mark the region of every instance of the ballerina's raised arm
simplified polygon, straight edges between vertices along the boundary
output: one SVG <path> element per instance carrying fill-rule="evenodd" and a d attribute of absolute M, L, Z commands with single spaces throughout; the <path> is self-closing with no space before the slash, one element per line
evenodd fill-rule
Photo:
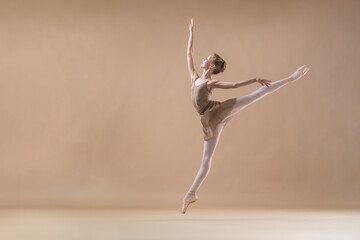
<path fill-rule="evenodd" d="M 194 26 L 193 19 L 191 19 L 191 22 L 189 26 L 190 35 L 189 38 L 187 51 L 187 55 L 188 69 L 190 74 L 191 82 L 191 83 L 196 80 L 199 76 L 194 67 L 193 54 L 193 34 Z"/>

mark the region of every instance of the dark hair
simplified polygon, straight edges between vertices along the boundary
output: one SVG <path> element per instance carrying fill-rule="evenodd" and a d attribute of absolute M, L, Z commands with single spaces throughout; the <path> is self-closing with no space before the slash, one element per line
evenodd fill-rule
<path fill-rule="evenodd" d="M 215 66 L 215 68 L 213 72 L 213 74 L 217 74 L 224 71 L 226 68 L 226 62 L 218 55 L 219 54 L 213 53 L 214 60 L 212 62 Z"/>

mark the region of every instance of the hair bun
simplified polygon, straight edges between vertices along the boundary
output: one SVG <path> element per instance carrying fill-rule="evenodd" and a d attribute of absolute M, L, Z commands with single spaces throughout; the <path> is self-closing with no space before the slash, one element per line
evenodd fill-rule
<path fill-rule="evenodd" d="M 222 72 L 226 69 L 226 62 L 224 61 L 222 65 L 221 73 Z"/>

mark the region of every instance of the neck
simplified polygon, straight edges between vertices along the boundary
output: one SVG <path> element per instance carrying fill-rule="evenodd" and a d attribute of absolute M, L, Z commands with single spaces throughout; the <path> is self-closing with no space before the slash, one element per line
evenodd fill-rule
<path fill-rule="evenodd" d="M 210 69 L 204 69 L 204 70 L 201 77 L 203 79 L 211 79 L 211 77 L 212 73 L 211 73 Z"/>

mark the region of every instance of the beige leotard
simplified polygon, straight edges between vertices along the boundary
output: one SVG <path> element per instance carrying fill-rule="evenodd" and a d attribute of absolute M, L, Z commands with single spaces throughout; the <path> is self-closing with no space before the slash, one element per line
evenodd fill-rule
<path fill-rule="evenodd" d="M 226 118 L 232 109 L 235 103 L 236 98 L 231 98 L 221 102 L 219 101 L 209 100 L 209 96 L 213 93 L 208 89 L 207 84 L 208 81 L 202 83 L 197 87 L 194 80 L 191 87 L 191 96 L 193 105 L 200 116 L 201 124 L 202 122 L 204 136 L 204 140 L 209 140 L 213 136 L 213 132 L 216 127 L 219 123 L 223 123 L 227 124 L 227 122 L 234 116 Z"/>

